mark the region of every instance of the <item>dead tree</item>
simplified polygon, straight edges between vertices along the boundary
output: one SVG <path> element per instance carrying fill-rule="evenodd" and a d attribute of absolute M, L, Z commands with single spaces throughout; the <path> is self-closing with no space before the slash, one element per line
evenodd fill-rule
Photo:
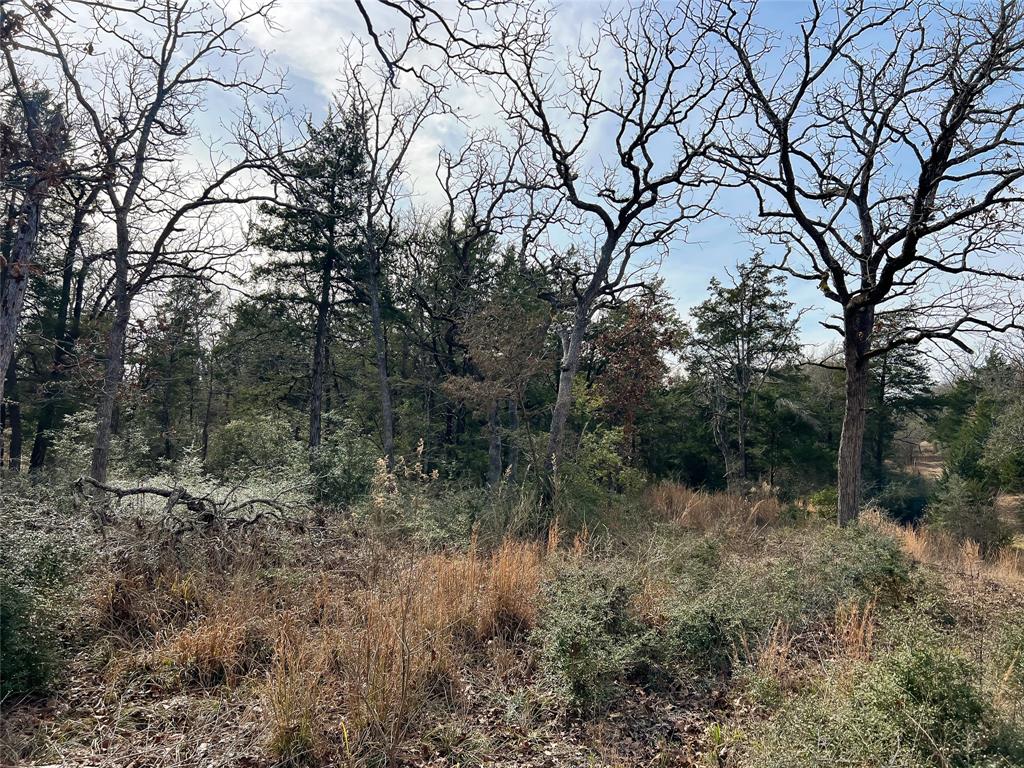
<path fill-rule="evenodd" d="M 779 248 L 779 269 L 818 284 L 823 295 L 838 307 L 838 321 L 825 324 L 843 337 L 846 403 L 838 461 L 839 523 L 856 519 L 860 502 L 869 364 L 895 346 L 948 341 L 964 346 L 971 333 L 1003 331 L 1022 322 L 1021 228 L 1024 224 L 1024 5 L 1018 0 L 1001 0 L 965 7 L 897 0 L 857 0 L 840 6 L 816 3 L 788 45 L 776 45 L 777 35 L 756 25 L 756 5 L 726 2 L 706 29 L 723 45 L 723 66 L 737 86 L 737 107 L 746 116 L 731 125 L 715 153 L 757 196 L 756 232 Z M 910 313 L 914 319 L 880 344 L 872 342 L 879 318 L 893 312 Z"/>
<path fill-rule="evenodd" d="M 196 137 L 192 117 L 212 92 L 230 92 L 242 97 L 273 92 L 264 63 L 244 41 L 246 24 L 267 22 L 272 0 L 230 15 L 200 0 L 175 3 L 168 0 L 139 0 L 128 5 L 90 0 L 57 11 L 49 4 L 23 3 L 26 21 L 18 46 L 49 61 L 90 131 L 89 148 L 96 152 L 104 169 L 104 213 L 109 217 L 114 235 L 113 272 L 110 294 L 112 315 L 107 342 L 105 370 L 100 389 L 90 474 L 98 481 L 105 480 L 116 404 L 125 368 L 125 347 L 134 299 L 166 273 L 201 271 L 187 262 L 197 253 L 195 235 L 205 235 L 212 251 L 222 250 L 226 244 L 209 219 L 209 208 L 261 199 L 240 190 L 253 166 L 249 160 L 212 156 L 211 167 L 195 175 L 175 163 L 188 152 L 187 141 Z"/>
<path fill-rule="evenodd" d="M 719 180 L 707 159 L 711 136 L 725 113 L 723 73 L 707 58 L 706 34 L 689 22 L 681 10 L 651 2 L 635 5 L 603 17 L 593 39 L 567 55 L 559 54 L 551 32 L 552 13 L 527 5 L 498 21 L 498 46 L 480 52 L 476 70 L 497 86 L 497 101 L 511 127 L 529 138 L 532 156 L 528 158 L 525 177 L 534 189 L 544 191 L 560 200 L 566 213 L 560 227 L 571 237 L 592 237 L 594 249 L 576 248 L 550 264 L 565 289 L 555 303 L 567 318 L 557 329 L 562 349 L 557 389 L 545 458 L 547 477 L 553 477 L 559 461 L 584 339 L 600 299 L 624 289 L 642 253 L 663 254 L 684 223 L 705 217 Z"/>

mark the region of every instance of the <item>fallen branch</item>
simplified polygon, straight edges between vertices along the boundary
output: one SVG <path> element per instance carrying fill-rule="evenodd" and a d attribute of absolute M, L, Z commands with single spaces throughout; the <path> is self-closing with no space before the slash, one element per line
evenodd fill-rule
<path fill-rule="evenodd" d="M 253 525 L 267 517 L 286 522 L 289 505 L 279 499 L 260 497 L 234 502 L 228 499 L 217 500 L 210 495 L 197 495 L 180 486 L 171 488 L 152 486 L 118 487 L 87 477 L 80 477 L 74 484 L 77 492 L 84 496 L 86 485 L 120 499 L 135 496 L 154 496 L 166 499 L 163 511 L 164 521 L 172 521 L 172 525 L 167 526 L 176 536 L 187 531 L 218 526 L 229 529 Z M 178 507 L 184 507 L 195 515 L 191 518 L 183 518 L 173 512 Z M 241 513 L 252 509 L 253 513 L 248 516 Z"/>

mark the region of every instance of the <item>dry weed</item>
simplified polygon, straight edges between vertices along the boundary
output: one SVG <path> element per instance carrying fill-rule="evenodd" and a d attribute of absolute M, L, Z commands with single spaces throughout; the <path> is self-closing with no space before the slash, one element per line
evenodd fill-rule
<path fill-rule="evenodd" d="M 656 485 L 648 491 L 647 500 L 650 506 L 659 516 L 689 528 L 701 531 L 727 529 L 747 529 L 776 523 L 782 515 L 783 507 L 774 496 L 747 496 L 733 492 L 709 492 L 690 489 L 677 483 L 664 482 Z"/>

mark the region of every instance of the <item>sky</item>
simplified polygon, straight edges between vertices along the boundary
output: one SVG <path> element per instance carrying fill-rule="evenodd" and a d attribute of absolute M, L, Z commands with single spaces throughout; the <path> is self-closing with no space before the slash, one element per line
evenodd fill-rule
<path fill-rule="evenodd" d="M 270 55 L 272 63 L 287 71 L 288 103 L 293 110 L 320 116 L 338 85 L 345 46 L 366 38 L 362 20 L 352 0 L 279 0 L 274 29 L 255 27 L 249 31 L 253 42 Z M 752 242 L 739 224 L 724 217 L 693 225 L 660 264 L 659 272 L 682 314 L 705 298 L 708 282 L 713 276 L 724 277 L 724 269 L 747 259 L 753 252 Z M 437 189 L 433 174 L 440 147 L 457 145 L 463 133 L 453 120 L 441 118 L 426 125 L 408 162 L 418 204 L 428 206 Z M 583 1 L 560 3 L 555 20 L 555 35 L 570 45 L 587 25 L 598 18 L 606 3 Z M 455 90 L 453 97 L 468 124 L 493 121 L 492 107 L 477 94 Z M 765 19 L 783 26 L 795 24 L 805 6 L 802 0 L 775 0 L 764 5 Z M 805 343 L 820 347 L 834 341 L 833 333 L 820 327 L 816 321 L 826 315 L 823 305 L 805 315 L 801 328 Z M 793 279 L 787 281 L 791 299 L 801 309 L 823 304 L 813 284 Z M 722 210 L 727 214 L 748 212 L 750 203 L 744 194 L 733 192 Z"/>
<path fill-rule="evenodd" d="M 286 71 L 287 103 L 294 112 L 321 116 L 338 86 L 345 48 L 366 40 L 365 28 L 353 0 L 279 0 L 273 28 L 253 27 L 249 30 L 251 41 L 269 55 L 274 66 Z M 684 238 L 678 238 L 658 269 L 682 314 L 705 298 L 708 281 L 713 277 L 723 277 L 726 269 L 749 258 L 755 246 L 744 228 L 733 218 L 747 214 L 755 207 L 751 193 L 739 190 L 725 190 L 715 205 L 724 215 L 690 226 Z M 495 124 L 494 103 L 466 88 L 455 88 L 446 96 L 461 113 L 463 124 L 452 118 L 437 118 L 424 125 L 408 158 L 408 168 L 416 205 L 429 209 L 439 197 L 434 172 L 440 148 L 456 148 L 464 135 L 464 125 Z M 823 298 L 815 283 L 787 278 L 789 296 L 799 310 L 807 310 L 800 324 L 803 341 L 812 348 L 828 348 L 838 341 L 835 332 L 821 327 L 820 322 L 833 312 L 834 305 Z M 559 3 L 554 20 L 554 39 L 570 47 L 611 3 L 579 1 Z M 759 21 L 786 36 L 796 32 L 809 3 L 804 0 L 768 0 L 760 4 Z M 206 120 L 218 120 L 223 106 L 211 105 Z M 375 18 L 377 31 L 388 29 L 387 16 Z M 381 12 L 372 0 L 366 0 L 371 14 Z M 372 47 L 366 55 L 375 56 Z"/>

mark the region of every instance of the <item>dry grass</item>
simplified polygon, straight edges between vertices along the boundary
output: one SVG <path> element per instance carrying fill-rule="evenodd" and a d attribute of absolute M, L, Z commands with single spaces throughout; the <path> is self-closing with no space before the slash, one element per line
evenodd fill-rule
<path fill-rule="evenodd" d="M 188 626 L 170 640 L 159 656 L 176 669 L 182 683 L 187 686 L 214 687 L 220 685 L 236 686 L 243 677 L 269 661 L 273 654 L 273 627 L 263 614 L 273 598 L 262 590 L 254 590 L 238 577 L 227 591 L 209 599 L 211 603 L 204 616 Z"/>
<path fill-rule="evenodd" d="M 876 630 L 875 605 L 872 600 L 865 604 L 855 602 L 840 604 L 836 609 L 834 638 L 838 655 L 857 660 L 864 661 L 869 659 L 873 650 Z"/>
<path fill-rule="evenodd" d="M 647 502 L 652 510 L 662 518 L 676 522 L 685 527 L 701 531 L 758 527 L 775 523 L 780 519 L 783 509 L 776 497 L 760 495 L 748 496 L 733 492 L 718 492 L 712 493 L 691 489 L 677 483 L 663 482 L 652 487 L 647 494 Z"/>
<path fill-rule="evenodd" d="M 918 561 L 942 566 L 967 575 L 983 575 L 1006 584 L 1024 584 L 1024 553 L 1012 547 L 1000 548 L 983 556 L 977 542 L 960 540 L 946 532 L 933 530 L 925 526 L 902 526 L 890 520 L 877 510 L 869 510 L 862 517 L 863 522 L 882 531 L 896 540 L 910 557 Z"/>
<path fill-rule="evenodd" d="M 369 588 L 335 595 L 324 581 L 311 593 L 319 626 L 308 630 L 304 640 L 294 640 L 295 630 L 288 632 L 288 642 L 279 642 L 264 694 L 267 707 L 272 713 L 268 748 L 278 759 L 295 765 L 293 754 L 321 755 L 332 742 L 340 760 L 372 755 L 387 763 L 395 761 L 419 724 L 426 706 L 435 701 L 450 706 L 460 699 L 461 671 L 467 657 L 493 640 L 510 641 L 534 625 L 546 551 L 539 543 L 505 540 L 493 553 L 481 554 L 474 545 L 465 553 L 428 555 L 401 566 Z M 330 738 L 309 725 L 312 711 L 338 725 L 339 731 Z M 297 698 L 288 692 L 299 674 L 306 693 Z"/>

